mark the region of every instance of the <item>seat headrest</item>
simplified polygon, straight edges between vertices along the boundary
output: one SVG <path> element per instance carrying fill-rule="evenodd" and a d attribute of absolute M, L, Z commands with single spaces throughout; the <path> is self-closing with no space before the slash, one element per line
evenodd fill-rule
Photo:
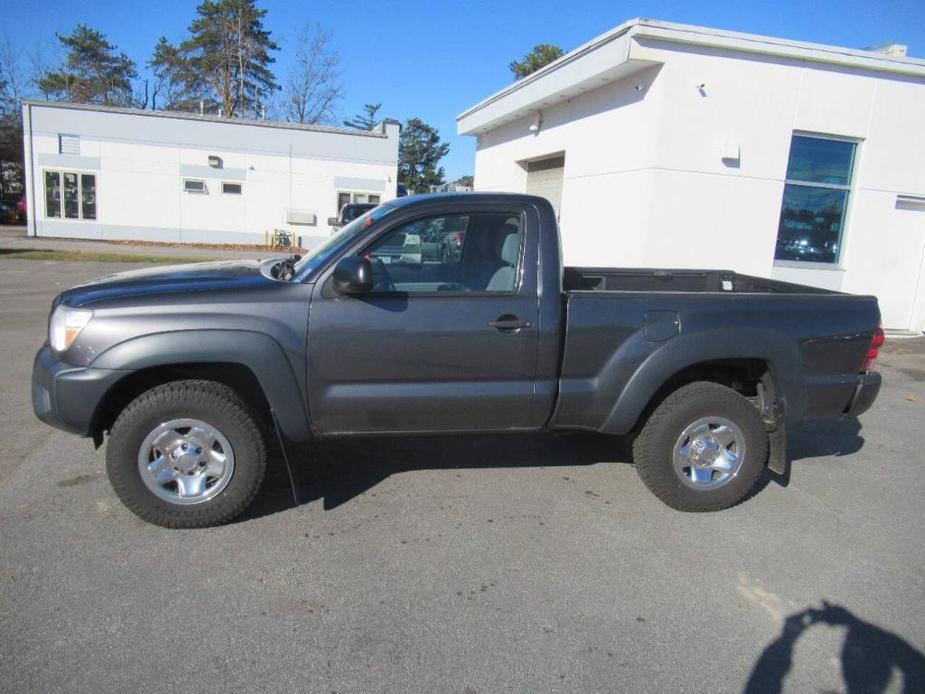
<path fill-rule="evenodd" d="M 503 261 L 513 267 L 517 264 L 520 247 L 520 239 L 516 229 L 512 232 L 507 234 L 502 244 L 500 256 Z M 513 225 L 505 225 L 506 228 Z"/>

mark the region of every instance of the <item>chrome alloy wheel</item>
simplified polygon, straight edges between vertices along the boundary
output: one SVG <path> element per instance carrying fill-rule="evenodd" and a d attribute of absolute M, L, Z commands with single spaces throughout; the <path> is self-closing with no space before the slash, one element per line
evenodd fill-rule
<path fill-rule="evenodd" d="M 705 417 L 695 421 L 686 427 L 676 441 L 673 451 L 673 459 L 674 467 L 682 482 L 689 487 L 699 490 L 714 489 L 724 485 L 733 479 L 740 470 L 746 451 L 744 433 L 731 421 L 721 417 Z"/>
<path fill-rule="evenodd" d="M 230 481 L 234 471 L 234 453 L 228 440 L 218 429 L 207 423 L 196 419 L 176 419 L 162 423 L 149 433 L 141 445 L 138 456 L 138 468 L 145 485 L 158 497 L 173 504 L 187 505 L 201 503 L 219 495 Z"/>

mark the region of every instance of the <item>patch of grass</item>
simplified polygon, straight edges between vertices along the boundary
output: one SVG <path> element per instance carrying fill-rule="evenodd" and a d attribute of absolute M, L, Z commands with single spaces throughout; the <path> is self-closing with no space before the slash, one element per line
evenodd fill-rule
<path fill-rule="evenodd" d="M 208 258 L 199 258 L 150 255 L 109 253 L 74 251 L 38 249 L 12 249 L 0 249 L 0 257 L 19 259 L 50 261 L 107 262 L 139 263 L 146 264 L 178 264 L 202 262 L 208 261 Z"/>

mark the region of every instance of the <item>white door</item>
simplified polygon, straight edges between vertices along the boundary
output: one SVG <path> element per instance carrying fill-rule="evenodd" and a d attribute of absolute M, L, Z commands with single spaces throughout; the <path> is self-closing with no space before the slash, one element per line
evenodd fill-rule
<path fill-rule="evenodd" d="M 555 210 L 557 218 L 559 217 L 561 203 L 565 155 L 558 155 L 553 157 L 526 162 L 527 174 L 526 193 L 543 197 L 549 200 Z"/>

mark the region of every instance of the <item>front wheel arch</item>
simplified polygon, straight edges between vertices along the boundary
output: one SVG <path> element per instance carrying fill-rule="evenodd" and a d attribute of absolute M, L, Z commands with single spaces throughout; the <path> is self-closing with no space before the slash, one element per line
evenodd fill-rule
<path fill-rule="evenodd" d="M 305 395 L 306 388 L 304 364 L 299 357 L 299 349 L 304 349 L 304 344 L 291 345 L 288 352 L 278 341 L 268 334 L 244 330 L 202 329 L 147 334 L 124 341 L 103 352 L 91 363 L 91 367 L 125 372 L 126 376 L 151 369 L 169 372 L 191 366 L 209 370 L 193 374 L 192 378 L 201 378 L 204 372 L 213 380 L 224 382 L 228 365 L 233 365 L 239 374 L 243 373 L 239 367 L 247 369 L 259 385 L 259 391 L 275 417 L 281 436 L 294 444 L 304 444 L 313 438 Z M 245 381 L 230 384 L 234 387 Z M 253 382 L 248 375 L 246 381 Z"/>
<path fill-rule="evenodd" d="M 247 401 L 259 416 L 262 424 L 270 423 L 270 406 L 263 388 L 252 370 L 243 364 L 230 362 L 222 363 L 203 363 L 191 362 L 154 366 L 130 372 L 109 389 L 97 406 L 91 421 L 89 433 L 97 448 L 102 444 L 104 435 L 111 430 L 112 426 L 125 407 L 137 397 L 152 388 L 172 382 L 190 379 L 206 380 L 227 386 Z"/>

